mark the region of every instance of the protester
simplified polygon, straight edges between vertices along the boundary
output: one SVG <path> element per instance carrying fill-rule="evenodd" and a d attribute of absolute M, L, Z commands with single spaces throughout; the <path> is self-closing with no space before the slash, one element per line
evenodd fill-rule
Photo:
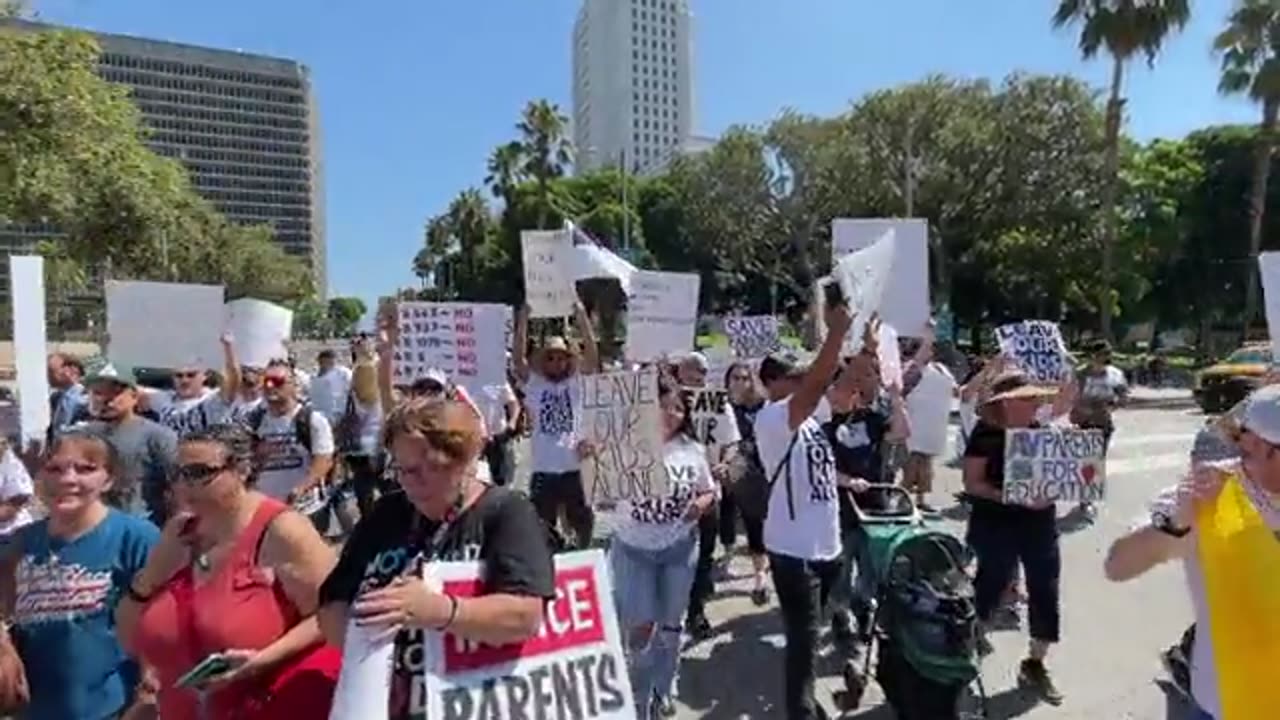
<path fill-rule="evenodd" d="M 13 541 L 4 549 L 0 569 L 0 610 L 7 622 L 0 634 L 0 712 L 20 712 L 20 717 L 44 720 L 83 720 L 118 717 L 138 702 L 142 676 L 138 665 L 130 659 L 117 640 L 114 610 L 158 537 L 154 525 L 106 506 L 103 497 L 121 470 L 119 455 L 106 437 L 81 428 L 71 428 L 54 437 L 37 475 L 37 490 L 48 517 L 18 530 Z"/>
<path fill-rule="evenodd" d="M 1030 640 L 1029 655 L 1020 665 L 1018 681 L 1048 703 L 1057 706 L 1064 700 L 1044 663 L 1049 647 L 1060 640 L 1060 587 L 1061 561 L 1055 506 L 1051 501 L 1030 507 L 1005 503 L 1003 495 L 1006 430 L 1041 426 L 1036 417 L 1042 406 L 1058 395 L 1058 389 L 1034 386 L 1023 373 L 1006 371 L 992 381 L 982 407 L 985 417 L 977 422 L 966 449 L 962 481 L 971 506 L 966 539 L 978 558 L 975 581 L 976 609 L 980 620 L 988 630 L 1003 595 L 1010 586 L 1020 562 L 1026 577 Z M 990 651 L 985 636 L 979 640 L 985 653 Z"/>
<path fill-rule="evenodd" d="M 910 423 L 910 432 L 905 442 L 909 453 L 903 472 L 902 487 L 915 495 L 916 505 L 923 513 L 934 513 L 934 509 L 928 502 L 928 496 L 933 490 L 935 458 L 945 452 L 950 415 L 957 392 L 957 384 L 949 369 L 935 355 L 931 336 L 926 334 L 914 359 L 909 374 L 913 377 L 905 385 L 906 410 Z"/>
<path fill-rule="evenodd" d="M 738 452 L 734 455 L 732 467 L 732 480 L 723 490 L 724 495 L 733 495 L 732 504 L 721 500 L 720 537 L 728 555 L 736 543 L 737 521 L 740 516 L 747 541 L 747 548 L 753 567 L 751 598 L 756 607 L 767 605 L 769 599 L 768 576 L 768 558 L 763 536 L 763 524 L 768 504 L 769 486 L 756 446 L 754 432 L 755 419 L 764 402 L 750 364 L 745 362 L 735 362 L 726 370 L 725 381 L 740 437 Z"/>
<path fill-rule="evenodd" d="M 832 588 L 839 578 L 841 549 L 835 466 L 831 445 L 814 416 L 838 364 L 840 351 L 852 320 L 845 305 L 828 306 L 825 319 L 827 335 L 811 367 L 804 373 L 790 358 L 771 356 L 762 361 L 758 374 L 770 402 L 756 414 L 755 435 L 760 458 L 772 486 L 764 529 L 764 536 L 786 635 L 785 663 L 785 713 L 792 720 L 820 717 L 814 694 L 816 648 L 819 621 Z"/>
<path fill-rule="evenodd" d="M 326 636 L 335 647 L 343 645 L 351 620 L 368 632 L 396 631 L 389 720 L 423 717 L 425 697 L 421 663 L 425 630 L 445 630 L 463 639 L 495 645 L 528 640 L 540 630 L 544 603 L 554 596 L 554 574 L 546 533 L 531 503 L 515 491 L 482 483 L 476 478 L 483 442 L 481 419 L 473 406 L 454 398 L 422 398 L 409 401 L 389 414 L 384 433 L 403 491 L 381 497 L 370 516 L 362 518 L 344 547 L 336 568 L 321 588 L 320 622 Z M 483 566 L 484 585 L 481 596 L 464 598 L 441 594 L 419 580 L 425 562 L 477 559 Z"/>
<path fill-rule="evenodd" d="M 496 485 L 505 486 L 513 482 L 515 471 L 515 439 L 519 436 L 522 412 L 521 401 L 517 396 L 509 377 L 508 383 L 488 389 L 490 403 L 496 411 L 488 424 L 490 435 L 485 447 L 484 456 L 492 480 Z"/>
<path fill-rule="evenodd" d="M 208 368 L 193 364 L 173 370 L 174 387 L 172 391 L 148 391 L 144 397 L 144 405 L 158 415 L 161 423 L 172 430 L 179 436 L 225 422 L 235 402 L 241 381 L 239 363 L 236 356 L 233 338 L 227 333 L 220 338 L 223 351 L 224 373 L 223 381 L 219 390 L 211 390 L 205 386 Z"/>
<path fill-rule="evenodd" d="M 173 430 L 136 413 L 140 394 L 133 372 L 119 368 L 101 359 L 90 362 L 85 383 L 90 393 L 90 410 L 94 419 L 82 425 L 89 430 L 105 436 L 111 443 L 118 456 L 119 465 L 105 496 L 110 505 L 129 513 L 149 518 L 157 525 L 163 525 L 168 516 L 168 479 L 176 461 L 177 437 Z"/>
<path fill-rule="evenodd" d="M 609 549 L 618 617 L 627 638 L 632 685 L 640 718 L 675 716 L 673 697 L 681 647 L 681 622 L 694 582 L 699 540 L 695 527 L 700 519 L 712 512 L 720 487 L 712 476 L 704 446 L 696 440 L 689 411 L 677 386 L 664 380 L 659 387 L 659 400 L 663 411 L 664 465 L 670 487 L 669 496 L 624 503 Z"/>
<path fill-rule="evenodd" d="M 336 351 L 326 348 L 317 354 L 317 371 L 306 386 L 300 386 L 306 389 L 308 401 L 315 411 L 321 414 L 333 425 L 337 425 L 346 409 L 353 382 L 353 370 L 338 364 Z"/>
<path fill-rule="evenodd" d="M 715 548 L 720 529 L 719 505 L 700 515 L 698 529 L 698 559 L 696 573 L 688 606 L 687 629 L 694 638 L 703 639 L 711 636 L 712 626 L 705 612 L 705 606 L 715 592 L 713 572 Z M 696 439 L 705 449 L 713 477 L 720 486 L 727 482 L 740 438 L 736 417 L 726 397 L 724 404 L 702 421 L 692 424 Z M 695 352 L 682 357 L 675 366 L 674 375 L 680 386 L 691 391 L 705 387 L 709 364 L 704 354 Z M 690 391 L 685 401 L 686 411 L 692 414 L 696 409 L 692 404 L 697 395 Z M 730 558 L 727 553 L 724 558 L 726 566 Z M 728 512 L 732 518 L 734 508 L 729 508 Z"/>
<path fill-rule="evenodd" d="M 228 421 L 243 423 L 250 414 L 263 404 L 263 368 L 242 365 L 240 369 L 240 383 L 230 409 Z"/>
<path fill-rule="evenodd" d="M 1106 340 L 1094 342 L 1090 349 L 1090 355 L 1088 364 L 1076 374 L 1075 381 L 1077 400 L 1070 414 L 1071 422 L 1082 429 L 1096 429 L 1103 431 L 1105 455 L 1115 428 L 1113 411 L 1126 402 L 1128 395 L 1128 386 L 1123 372 L 1111 364 L 1111 346 Z M 1092 520 L 1097 512 L 1092 504 L 1082 500 L 1076 511 L 1087 520 Z"/>
<path fill-rule="evenodd" d="M 188 435 L 181 443 L 174 491 L 178 513 L 170 520 L 116 613 L 121 641 L 157 676 L 159 687 L 157 706 L 163 720 L 195 720 L 205 717 L 249 719 L 286 717 L 296 720 L 327 719 L 341 655 L 325 646 L 315 616 L 319 586 L 334 566 L 334 553 L 307 519 L 252 488 L 252 438 L 240 425 L 223 425 Z M 197 688 L 176 687 L 177 679 L 213 653 L 228 659 L 231 669 Z"/>
<path fill-rule="evenodd" d="M 556 527 L 561 512 L 565 513 L 577 547 L 586 548 L 593 538 L 593 512 L 586 499 L 581 474 L 574 414 L 579 404 L 577 374 L 595 374 L 599 368 L 599 358 L 591 322 L 584 307 L 579 303 L 575 305 L 576 328 L 581 338 L 581 357 L 577 356 L 564 338 L 554 337 L 547 339 L 531 360 L 527 355 L 529 310 L 526 306 L 517 313 L 515 330 L 513 363 L 515 376 L 523 385 L 527 408 L 532 420 L 530 497 L 540 516 L 550 527 Z"/>
<path fill-rule="evenodd" d="M 362 517 L 372 511 L 381 476 L 381 445 L 380 441 L 383 413 L 378 385 L 377 370 L 378 359 L 367 339 L 362 337 L 353 344 L 354 365 L 352 370 L 344 409 L 333 428 L 335 445 L 340 452 L 347 470 L 350 489 L 355 495 L 357 506 Z M 312 383 L 319 383 L 327 374 L 321 374 Z M 332 369 L 329 375 L 338 372 Z"/>
<path fill-rule="evenodd" d="M 842 369 L 826 396 L 832 411 L 830 420 L 822 424 L 832 448 L 837 479 L 842 539 L 841 576 L 832 592 L 832 633 L 837 643 L 847 650 L 855 638 L 854 625 L 866 639 L 870 637 L 872 602 L 874 598 L 873 571 L 867 558 L 867 544 L 862 533 L 855 503 L 865 495 L 871 485 L 887 483 L 886 453 L 891 443 L 906 440 L 911 432 L 900 388 L 883 388 L 876 346 L 876 331 L 869 322 L 862 351 L 852 357 Z M 857 568 L 857 588 L 850 573 Z"/>
<path fill-rule="evenodd" d="M 1151 504 L 1151 512 L 1137 527 L 1113 543 L 1105 561 L 1105 575 L 1112 581 L 1121 582 L 1137 578 L 1159 564 L 1176 559 L 1182 561 L 1187 577 L 1196 626 L 1190 656 L 1190 687 L 1197 720 L 1224 720 L 1220 688 L 1219 672 L 1264 673 L 1270 678 L 1269 669 L 1234 667 L 1216 656 L 1210 628 L 1210 607 L 1205 568 L 1200 553 L 1199 509 L 1214 502 L 1230 485 L 1238 482 L 1248 500 L 1249 509 L 1260 521 L 1260 527 L 1270 533 L 1280 533 L 1280 513 L 1274 500 L 1280 493 L 1280 385 L 1266 385 L 1249 396 L 1238 413 L 1238 421 L 1229 418 L 1221 429 L 1228 434 L 1238 453 L 1238 461 L 1230 453 L 1198 452 L 1190 472 L 1181 482 L 1158 493 Z M 1249 602 L 1249 598 L 1225 598 L 1238 606 Z M 1229 481 L 1231 472 L 1241 473 Z"/>
<path fill-rule="evenodd" d="M 293 504 L 306 514 L 311 515 L 327 491 L 327 482 L 333 466 L 334 444 L 332 430 L 325 416 L 299 401 L 293 375 L 283 363 L 272 362 L 264 374 L 265 404 L 247 417 L 247 422 L 255 441 L 254 469 L 257 473 L 256 489 L 268 497 Z"/>
<path fill-rule="evenodd" d="M 87 419 L 89 410 L 88 396 L 82 382 L 84 375 L 84 366 L 80 360 L 70 355 L 62 353 L 53 353 L 48 356 L 47 365 L 47 373 L 50 390 L 50 423 L 44 445 L 49 446 L 53 437 L 67 427 Z"/>

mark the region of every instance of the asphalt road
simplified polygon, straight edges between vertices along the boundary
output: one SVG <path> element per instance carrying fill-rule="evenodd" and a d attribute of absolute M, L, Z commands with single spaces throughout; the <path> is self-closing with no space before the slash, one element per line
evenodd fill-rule
<path fill-rule="evenodd" d="M 1185 714 L 1180 702 L 1167 696 L 1158 682 L 1164 678 L 1157 653 L 1180 637 L 1191 616 L 1180 566 L 1163 567 L 1123 587 L 1106 582 L 1100 567 L 1108 544 L 1145 512 L 1146 501 L 1164 485 L 1174 482 L 1186 465 L 1189 448 L 1204 416 L 1185 410 L 1122 410 L 1108 468 L 1108 498 L 1093 526 L 1063 529 L 1063 642 L 1052 651 L 1048 663 L 1067 699 L 1060 708 L 1034 704 L 1016 689 L 1016 667 L 1027 651 L 1026 630 L 997 632 L 991 638 L 997 651 L 982 665 L 991 717 L 1036 720 L 1100 719 L 1180 720 Z M 750 565 L 740 554 L 731 560 L 729 581 L 720 583 L 709 613 L 717 631 L 714 638 L 686 649 L 679 684 L 679 719 L 780 718 L 783 639 L 776 605 L 756 609 L 748 599 Z M 960 488 L 959 470 L 940 466 L 933 504 L 943 509 L 953 506 L 952 493 Z M 843 717 L 879 720 L 892 718 L 873 684 L 859 709 L 845 713 Z M 832 673 L 819 682 L 822 702 L 830 709 L 838 707 L 833 696 L 844 684 Z M 943 526 L 962 537 L 963 522 L 943 519 Z"/>

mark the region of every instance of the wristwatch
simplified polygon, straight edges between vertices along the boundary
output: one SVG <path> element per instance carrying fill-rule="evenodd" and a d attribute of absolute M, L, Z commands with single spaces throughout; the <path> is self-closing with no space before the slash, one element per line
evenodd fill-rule
<path fill-rule="evenodd" d="M 1176 525 L 1173 518 L 1169 513 L 1160 510 L 1152 511 L 1151 520 L 1151 526 L 1155 529 L 1174 538 L 1183 538 L 1191 532 L 1191 527 L 1180 527 Z"/>

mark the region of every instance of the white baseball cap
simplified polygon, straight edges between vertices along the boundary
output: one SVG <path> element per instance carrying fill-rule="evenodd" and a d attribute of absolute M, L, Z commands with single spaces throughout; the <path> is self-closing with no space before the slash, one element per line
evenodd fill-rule
<path fill-rule="evenodd" d="M 1280 445 L 1280 385 L 1270 385 L 1261 388 L 1252 393 L 1245 402 L 1240 418 L 1240 428 L 1256 435 L 1272 445 Z"/>

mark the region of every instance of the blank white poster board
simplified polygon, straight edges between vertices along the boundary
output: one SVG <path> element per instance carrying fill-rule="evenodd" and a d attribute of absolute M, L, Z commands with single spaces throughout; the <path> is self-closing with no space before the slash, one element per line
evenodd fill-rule
<path fill-rule="evenodd" d="M 925 219 L 879 218 L 839 219 L 833 220 L 832 231 L 833 263 L 845 255 L 869 247 L 891 230 L 894 238 L 895 256 L 880 308 L 881 320 L 895 327 L 903 336 L 918 337 L 930 317 L 928 224 Z"/>
<path fill-rule="evenodd" d="M 291 337 L 293 314 L 291 310 L 267 301 L 250 298 L 242 298 L 226 304 L 226 331 L 233 336 L 237 356 L 241 365 L 264 369 L 272 359 L 288 359 L 286 343 Z"/>
<path fill-rule="evenodd" d="M 223 365 L 220 337 L 225 331 L 224 290 L 223 286 L 127 281 L 108 281 L 106 285 L 107 327 L 109 338 L 108 357 L 113 363 L 129 367 L 217 369 Z"/>
<path fill-rule="evenodd" d="M 639 363 L 689 352 L 693 349 L 696 335 L 700 279 L 698 274 L 651 271 L 637 271 L 631 278 L 627 312 L 626 358 Z"/>
<path fill-rule="evenodd" d="M 1273 362 L 1280 362 L 1280 252 L 1264 252 L 1259 255 L 1259 266 L 1264 296 L 1264 302 L 1265 314 L 1271 343 Z"/>
<path fill-rule="evenodd" d="M 46 352 L 46 333 L 43 258 L 39 256 L 10 256 L 11 304 L 13 315 L 15 366 L 17 379 L 20 430 L 24 446 L 33 441 L 42 442 L 51 420 Z"/>
<path fill-rule="evenodd" d="M 571 316 L 577 298 L 570 267 L 574 250 L 571 230 L 553 231 L 521 231 L 522 261 L 526 301 L 529 306 L 531 318 L 554 318 Z"/>

